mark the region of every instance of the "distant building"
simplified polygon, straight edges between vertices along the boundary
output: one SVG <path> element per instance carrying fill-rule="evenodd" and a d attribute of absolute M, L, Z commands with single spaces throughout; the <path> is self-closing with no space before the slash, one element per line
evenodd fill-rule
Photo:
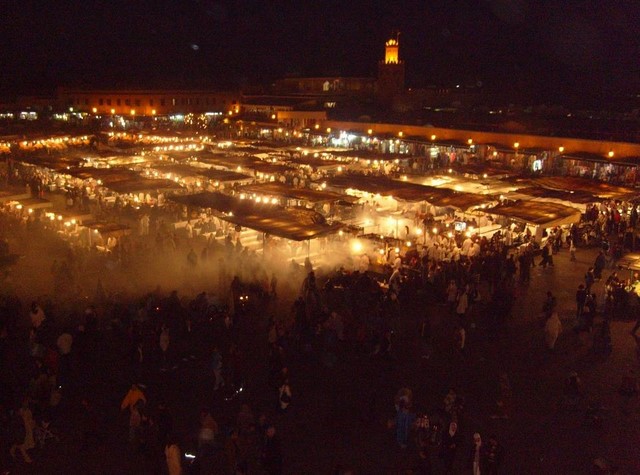
<path fill-rule="evenodd" d="M 385 55 L 384 59 L 378 63 L 377 96 L 379 101 L 387 106 L 393 101 L 394 97 L 405 92 L 405 63 L 400 59 L 399 52 L 400 43 L 399 40 L 399 34 L 397 34 L 395 40 L 393 37 L 385 42 Z"/>
<path fill-rule="evenodd" d="M 237 113 L 240 109 L 240 92 L 202 90 L 94 90 L 59 88 L 57 97 L 58 107 L 65 109 L 73 108 L 75 111 L 102 114 L 135 115 L 142 116 L 216 112 L 226 113 L 230 112 Z"/>

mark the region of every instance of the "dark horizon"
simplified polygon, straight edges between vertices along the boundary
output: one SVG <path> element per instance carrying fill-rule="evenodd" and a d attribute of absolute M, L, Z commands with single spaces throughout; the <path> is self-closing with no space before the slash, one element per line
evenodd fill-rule
<path fill-rule="evenodd" d="M 170 88 L 216 87 L 223 88 L 265 85 L 283 76 L 376 76 L 377 62 L 383 57 L 383 44 L 393 30 L 401 30 L 401 57 L 406 63 L 407 87 L 423 87 L 428 85 L 481 84 L 486 90 L 525 94 L 533 100 L 552 101 L 572 95 L 586 99 L 599 100 L 636 93 L 640 84 L 640 5 L 632 2 L 611 5 L 593 0 L 532 2 L 524 0 L 451 1 L 374 3 L 357 0 L 347 3 L 333 1 L 286 4 L 200 0 L 140 0 L 136 2 L 87 0 L 71 0 L 62 4 L 54 2 L 38 6 L 11 0 L 1 26 L 4 40 L 0 62 L 4 72 L 0 93 L 47 93 L 59 86 Z"/>

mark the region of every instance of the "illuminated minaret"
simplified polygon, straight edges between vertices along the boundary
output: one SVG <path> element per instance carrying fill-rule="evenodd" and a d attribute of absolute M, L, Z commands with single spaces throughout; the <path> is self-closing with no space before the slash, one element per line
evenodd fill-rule
<path fill-rule="evenodd" d="M 384 102 L 390 102 L 393 96 L 404 92 L 405 69 L 404 62 L 400 60 L 399 53 L 399 38 L 400 34 L 396 33 L 395 38 L 388 39 L 385 44 L 385 56 L 384 60 L 379 62 L 378 69 L 378 78 L 377 89 L 379 98 Z"/>

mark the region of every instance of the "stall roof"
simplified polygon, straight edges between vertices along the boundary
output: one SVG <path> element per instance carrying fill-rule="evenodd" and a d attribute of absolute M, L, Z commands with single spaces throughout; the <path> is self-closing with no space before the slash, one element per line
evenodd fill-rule
<path fill-rule="evenodd" d="M 291 158 L 284 159 L 288 162 L 303 165 L 309 166 L 314 168 L 331 167 L 335 167 L 343 165 L 343 163 L 337 160 L 323 159 L 314 157 L 309 155 L 305 156 Z"/>
<path fill-rule="evenodd" d="M 76 167 L 61 171 L 67 175 L 84 180 L 90 179 L 101 180 L 104 184 L 122 181 L 127 181 L 139 177 L 138 173 L 132 170 L 120 167 L 106 168 L 84 167 Z"/>
<path fill-rule="evenodd" d="M 595 162 L 604 163 L 610 162 L 603 156 L 598 154 L 587 152 L 582 152 L 578 151 L 561 155 L 558 158 L 565 160 L 578 160 Z"/>
<path fill-rule="evenodd" d="M 221 182 L 234 182 L 249 181 L 253 180 L 253 177 L 232 171 L 225 171 L 212 168 L 194 167 L 194 166 L 179 164 L 168 164 L 161 166 L 155 166 L 154 169 L 164 173 L 172 173 L 182 177 L 193 176 L 191 177 L 198 176 L 204 177 Z"/>
<path fill-rule="evenodd" d="M 15 201 L 28 198 L 32 195 L 26 191 L 25 187 L 9 187 L 0 189 L 0 203 L 8 201 Z"/>
<path fill-rule="evenodd" d="M 275 182 L 261 183 L 244 186 L 241 190 L 264 195 L 272 195 L 295 199 L 304 200 L 313 203 L 336 202 L 341 200 L 350 201 L 357 201 L 357 198 L 351 197 L 336 193 L 327 191 L 315 190 L 308 188 L 297 188 Z"/>
<path fill-rule="evenodd" d="M 131 230 L 130 226 L 123 224 L 115 223 L 111 222 L 95 221 L 87 221 L 82 225 L 93 230 L 97 230 L 102 236 L 109 235 L 122 236 L 130 234 Z"/>
<path fill-rule="evenodd" d="M 24 163 L 56 171 L 60 171 L 77 166 L 84 160 L 80 158 L 58 157 L 48 156 L 26 156 L 17 161 Z"/>
<path fill-rule="evenodd" d="M 175 189 L 181 189 L 180 185 L 174 181 L 163 179 L 151 179 L 143 178 L 138 176 L 132 179 L 106 183 L 103 183 L 107 188 L 118 193 L 124 194 L 129 193 L 137 193 L 149 191 Z"/>
<path fill-rule="evenodd" d="M 268 204 L 258 204 L 248 200 L 242 200 L 219 193 L 206 192 L 192 195 L 172 196 L 170 200 L 187 205 L 213 209 L 221 213 L 230 213 L 220 218 L 230 222 L 245 227 L 291 240 L 300 241 L 312 239 L 340 231 L 340 223 L 328 224 L 322 215 L 312 210 L 297 208 L 284 208 Z"/>
<path fill-rule="evenodd" d="M 602 199 L 625 199 L 633 196 L 637 196 L 638 191 L 632 188 L 618 186 L 585 178 L 573 177 L 553 176 L 555 177 L 523 178 L 510 179 L 515 183 L 524 186 L 535 186 L 553 190 L 559 190 L 564 191 L 568 190 L 576 192 L 579 191 L 589 193 Z"/>
<path fill-rule="evenodd" d="M 559 190 L 530 186 L 532 187 L 518 188 L 517 193 L 537 198 L 549 198 L 561 200 L 574 203 L 583 204 L 593 203 L 598 200 L 592 194 L 582 190 L 578 190 L 574 191 L 570 190 Z"/>
<path fill-rule="evenodd" d="M 264 163 L 259 159 L 254 157 L 233 155 L 229 154 L 207 154 L 197 158 L 198 160 L 204 163 L 233 170 L 237 169 L 237 167 L 247 168 L 257 163 Z"/>
<path fill-rule="evenodd" d="M 505 153 L 515 153 L 516 149 L 512 146 L 500 143 L 486 143 L 485 145 L 492 148 L 496 149 L 498 151 Z"/>
<path fill-rule="evenodd" d="M 332 177 L 327 181 L 330 186 L 344 189 L 353 188 L 363 191 L 392 197 L 411 202 L 425 201 L 437 206 L 455 207 L 461 209 L 465 209 L 487 203 L 491 198 L 487 195 L 459 192 L 446 188 L 441 188 L 400 181 L 396 181 L 383 177 L 377 177 L 353 174 Z"/>
<path fill-rule="evenodd" d="M 231 171 L 227 171 L 219 170 L 212 168 L 205 169 L 199 168 L 199 175 L 204 176 L 212 180 L 223 182 L 237 182 L 252 181 L 254 178 L 248 175 Z"/>
<path fill-rule="evenodd" d="M 52 208 L 53 204 L 50 200 L 42 198 L 36 197 L 30 197 L 28 198 L 15 200 L 19 203 L 24 207 L 29 209 L 33 209 Z"/>
<path fill-rule="evenodd" d="M 550 202 L 526 201 L 517 201 L 502 204 L 485 210 L 487 213 L 504 216 L 526 222 L 530 224 L 541 225 L 545 227 L 549 227 L 579 222 L 581 215 L 580 211 L 572 207 Z"/>

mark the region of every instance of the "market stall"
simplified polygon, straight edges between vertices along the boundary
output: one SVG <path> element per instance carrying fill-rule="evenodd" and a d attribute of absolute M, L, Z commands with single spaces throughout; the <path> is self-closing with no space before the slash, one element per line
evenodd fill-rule
<path fill-rule="evenodd" d="M 505 201 L 494 207 L 486 209 L 485 212 L 494 215 L 503 217 L 504 225 L 507 225 L 509 220 L 514 220 L 523 223 L 529 228 L 534 241 L 540 243 L 542 239 L 545 230 L 553 227 L 573 224 L 579 222 L 581 217 L 580 211 L 572 207 L 550 202 L 540 202 L 519 200 L 514 202 L 510 201 Z"/>

